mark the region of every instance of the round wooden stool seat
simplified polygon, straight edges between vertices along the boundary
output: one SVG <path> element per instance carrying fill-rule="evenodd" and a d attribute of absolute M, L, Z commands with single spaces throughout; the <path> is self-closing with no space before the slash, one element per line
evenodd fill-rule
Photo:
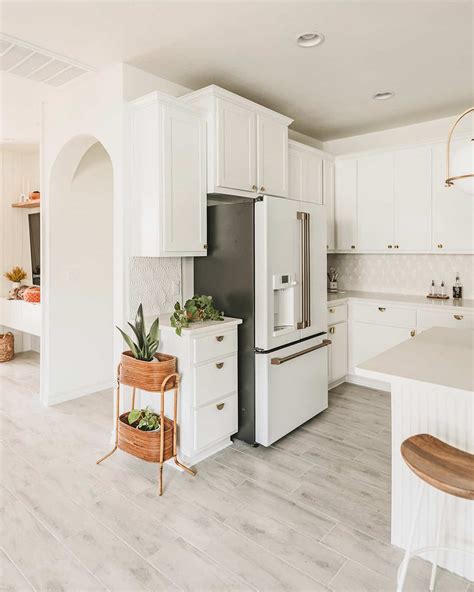
<path fill-rule="evenodd" d="M 419 434 L 406 439 L 401 445 L 401 454 L 408 467 L 422 480 L 437 489 L 454 496 L 470 500 L 474 500 L 474 454 L 470 454 L 452 446 L 428 434 Z"/>

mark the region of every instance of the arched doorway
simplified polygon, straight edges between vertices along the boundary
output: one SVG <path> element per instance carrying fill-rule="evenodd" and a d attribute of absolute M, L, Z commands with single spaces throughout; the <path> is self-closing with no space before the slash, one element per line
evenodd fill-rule
<path fill-rule="evenodd" d="M 43 230 L 44 244 L 43 254 L 44 284 L 41 390 L 43 403 L 53 404 L 110 387 L 113 381 L 113 175 L 112 160 L 101 142 L 90 136 L 81 136 L 70 141 L 61 151 L 52 168 Z"/>

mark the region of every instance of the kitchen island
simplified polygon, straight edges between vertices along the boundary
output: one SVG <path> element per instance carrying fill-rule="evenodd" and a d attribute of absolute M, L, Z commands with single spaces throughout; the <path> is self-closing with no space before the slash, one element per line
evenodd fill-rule
<path fill-rule="evenodd" d="M 421 433 L 428 433 L 458 448 L 474 454 L 474 331 L 470 330 L 434 327 L 359 365 L 355 371 L 360 376 L 386 382 L 391 385 L 392 415 L 392 487 L 391 542 L 398 547 L 405 548 L 414 515 L 417 493 L 420 480 L 405 465 L 400 453 L 400 445 L 407 437 Z M 446 503 L 445 528 L 442 544 L 446 546 L 472 550 L 474 527 L 474 502 L 450 496 Z M 416 549 L 436 544 L 436 532 L 443 494 L 426 485 L 428 490 L 419 516 L 412 548 Z M 463 554 L 440 552 L 438 556 L 438 565 L 474 581 L 474 566 L 471 558 Z M 432 559 L 427 552 L 423 558 Z"/>

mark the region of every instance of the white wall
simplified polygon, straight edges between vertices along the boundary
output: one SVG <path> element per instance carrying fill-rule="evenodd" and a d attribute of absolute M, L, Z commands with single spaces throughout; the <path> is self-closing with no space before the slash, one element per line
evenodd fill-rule
<path fill-rule="evenodd" d="M 453 115 L 452 117 L 444 118 L 401 127 L 390 129 L 324 142 L 323 146 L 325 150 L 335 155 L 339 155 L 384 148 L 389 148 L 403 145 L 418 144 L 445 140 L 457 116 Z"/>

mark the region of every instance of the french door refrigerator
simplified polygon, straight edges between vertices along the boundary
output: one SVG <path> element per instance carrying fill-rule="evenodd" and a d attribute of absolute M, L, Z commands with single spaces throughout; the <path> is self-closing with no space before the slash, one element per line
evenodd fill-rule
<path fill-rule="evenodd" d="M 239 427 L 236 437 L 252 444 L 257 443 L 268 446 L 328 407 L 327 370 L 326 308 L 326 223 L 324 206 L 317 204 L 261 195 L 255 200 L 228 200 L 208 206 L 208 257 L 194 259 L 194 277 L 195 293 L 213 295 L 217 308 L 224 310 L 226 315 L 242 318 L 243 322 L 239 329 L 238 375 Z"/>

